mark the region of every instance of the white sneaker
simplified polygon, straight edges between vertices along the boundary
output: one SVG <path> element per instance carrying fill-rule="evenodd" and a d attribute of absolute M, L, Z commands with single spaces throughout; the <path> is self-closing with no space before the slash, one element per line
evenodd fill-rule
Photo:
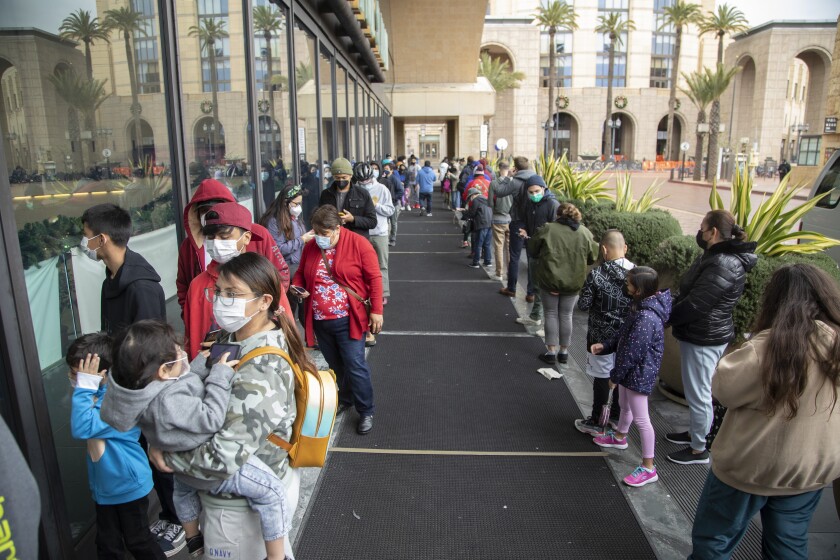
<path fill-rule="evenodd" d="M 533 319 L 529 317 L 517 317 L 515 321 L 519 324 L 527 326 L 538 326 L 542 324 L 542 321 Z"/>
<path fill-rule="evenodd" d="M 534 334 L 539 337 L 544 338 L 545 336 L 545 332 L 543 328 L 539 328 L 541 329 L 536 330 Z"/>

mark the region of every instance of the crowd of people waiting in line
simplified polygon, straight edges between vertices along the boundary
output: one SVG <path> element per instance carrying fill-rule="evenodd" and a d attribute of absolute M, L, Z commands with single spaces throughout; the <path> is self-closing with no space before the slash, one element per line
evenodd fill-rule
<path fill-rule="evenodd" d="M 127 549 L 137 559 L 171 557 L 186 546 L 193 557 L 203 554 L 204 541 L 198 525 L 201 493 L 242 495 L 259 516 L 268 559 L 293 558 L 287 538 L 297 501 L 299 476 L 289 465 L 285 451 L 267 440 L 271 434 L 288 440 L 295 416 L 294 379 L 289 363 L 270 353 L 238 363 L 250 351 L 271 346 L 285 350 L 301 368 L 315 368 L 306 347 L 319 349 L 338 379 L 340 412 L 355 407 L 359 435 L 373 430 L 374 392 L 364 347 L 375 345 L 389 295 L 388 252 L 396 244 L 400 210 L 430 216 L 435 185 L 440 184 L 444 205 L 462 220 L 472 268 L 488 267 L 486 272 L 503 283 L 502 296 L 517 297 L 521 252 L 527 252 L 524 296 L 531 313 L 516 320 L 545 337 L 545 351 L 536 358 L 550 365 L 568 363 L 574 308 L 589 312 L 586 372 L 593 378 L 593 407 L 575 426 L 601 448 L 628 449 L 627 434 L 633 424 L 641 435 L 642 462 L 623 482 L 636 488 L 659 480 L 654 460 L 655 433 L 647 409 L 662 360 L 665 329 L 670 327 L 681 346 L 682 376 L 689 408 L 688 431 L 666 434 L 666 439 L 688 446 L 667 458 L 681 465 L 709 463 L 707 438 L 713 419 L 713 396 L 729 410 L 716 438 L 714 458 L 692 532 L 693 558 L 720 558 L 733 551 L 754 513 L 761 511 L 768 558 L 807 557 L 807 528 L 823 487 L 840 476 L 840 445 L 831 445 L 840 417 L 834 411 L 840 372 L 840 290 L 826 274 L 808 265 L 785 266 L 773 275 L 750 340 L 725 356 L 734 335 L 732 313 L 756 260 L 755 247 L 728 211 L 710 211 L 703 219 L 696 239 L 703 252 L 683 278 L 676 296 L 660 289 L 657 271 L 630 262 L 622 232 L 612 229 L 596 241 L 573 203 L 558 200 L 523 156 L 492 170 L 487 160 L 442 161 L 437 172 L 414 157 L 355 163 L 340 157 L 330 164 L 331 181 L 307 223 L 302 215 L 304 186 L 285 185 L 257 224 L 220 181 L 204 179 L 184 211 L 185 238 L 178 252 L 177 293 L 184 326 L 183 338 L 168 324 L 160 276 L 143 257 L 127 247 L 133 226 L 128 212 L 112 204 L 97 205 L 84 212 L 81 252 L 107 267 L 102 289 L 102 332 L 78 337 L 66 354 L 74 390 L 71 425 L 74 437 L 87 440 L 89 480 L 97 510 L 97 547 L 100 558 L 120 558 Z M 160 519 L 147 526 L 148 494 L 154 486 L 161 503 Z M 211 357 L 208 347 L 226 343 L 227 352 Z"/>

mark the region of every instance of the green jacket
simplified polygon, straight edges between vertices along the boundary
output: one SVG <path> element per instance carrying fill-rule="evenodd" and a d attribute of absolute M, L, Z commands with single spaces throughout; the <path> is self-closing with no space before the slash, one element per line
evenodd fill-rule
<path fill-rule="evenodd" d="M 533 278 L 535 285 L 542 289 L 564 295 L 577 294 L 583 286 L 587 276 L 588 266 L 594 263 L 598 256 L 598 246 L 589 230 L 581 224 L 575 232 L 570 226 L 557 222 L 546 224 L 535 233 L 528 243 L 529 254 L 537 259 Z"/>
<path fill-rule="evenodd" d="M 288 441 L 296 414 L 296 403 L 294 393 L 294 375 L 288 363 L 277 355 L 264 355 L 249 361 L 234 376 L 231 393 L 224 424 L 211 440 L 190 451 L 165 454 L 169 466 L 177 473 L 189 475 L 194 478 L 190 482 L 194 487 L 203 488 L 201 481 L 208 481 L 207 487 L 214 487 L 220 480 L 231 478 L 253 453 L 267 465 L 282 479 L 288 468 L 287 453 L 281 448 L 265 440 L 271 432 Z M 255 334 L 240 342 L 222 339 L 222 341 L 242 345 L 241 357 L 258 347 L 272 346 L 288 351 L 288 347 L 282 330 L 272 330 Z"/>

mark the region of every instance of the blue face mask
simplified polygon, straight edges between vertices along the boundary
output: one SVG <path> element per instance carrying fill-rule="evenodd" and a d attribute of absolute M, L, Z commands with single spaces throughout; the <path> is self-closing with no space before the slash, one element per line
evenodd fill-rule
<path fill-rule="evenodd" d="M 539 193 L 537 194 L 529 194 L 529 198 L 532 202 L 537 203 L 541 201 L 543 199 L 544 195 L 543 193 Z"/>
<path fill-rule="evenodd" d="M 264 182 L 268 180 L 269 178 L 269 173 L 267 172 L 261 172 L 261 180 Z"/>
<path fill-rule="evenodd" d="M 318 247 L 324 250 L 331 248 L 331 236 L 323 236 L 315 235 L 315 240 Z"/>

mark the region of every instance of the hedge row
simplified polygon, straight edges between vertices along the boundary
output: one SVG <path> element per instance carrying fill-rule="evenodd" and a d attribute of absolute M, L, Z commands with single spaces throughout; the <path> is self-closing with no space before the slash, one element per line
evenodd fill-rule
<path fill-rule="evenodd" d="M 733 312 L 733 317 L 737 339 L 743 339 L 744 335 L 749 332 L 759 310 L 766 285 L 772 275 L 778 268 L 787 264 L 805 263 L 814 265 L 829 273 L 840 285 L 840 269 L 835 261 L 822 252 L 817 254 L 801 255 L 791 254 L 784 256 L 760 256 L 756 265 L 747 276 L 745 290 Z M 681 278 L 701 252 L 692 236 L 678 235 L 664 240 L 658 247 L 651 266 L 659 272 L 662 286 L 676 288 Z"/>
<path fill-rule="evenodd" d="M 651 265 L 660 243 L 671 236 L 680 235 L 682 231 L 678 221 L 666 211 L 655 209 L 642 213 L 616 212 L 614 202 L 570 201 L 578 207 L 583 216 L 583 223 L 592 233 L 595 239 L 599 240 L 608 229 L 616 229 L 621 231 L 625 238 L 628 248 L 627 257 L 638 265 Z"/>

